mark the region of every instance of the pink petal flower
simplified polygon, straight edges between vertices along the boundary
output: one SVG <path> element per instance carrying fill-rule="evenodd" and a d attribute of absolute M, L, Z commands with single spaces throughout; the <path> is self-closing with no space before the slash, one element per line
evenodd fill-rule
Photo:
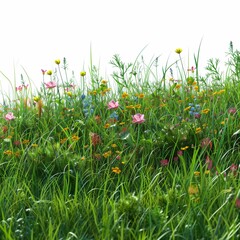
<path fill-rule="evenodd" d="M 237 198 L 235 204 L 236 207 L 239 208 L 240 208 L 240 198 Z"/>
<path fill-rule="evenodd" d="M 46 88 L 55 88 L 57 86 L 56 82 L 51 81 L 46 83 L 45 82 Z"/>
<path fill-rule="evenodd" d="M 115 109 L 119 107 L 119 103 L 114 101 L 115 100 L 113 100 L 109 102 L 108 105 L 108 109 Z"/>
<path fill-rule="evenodd" d="M 132 118 L 132 123 L 141 124 L 141 123 L 145 122 L 144 115 L 145 114 L 136 113 L 138 114 L 133 115 Z"/>
<path fill-rule="evenodd" d="M 15 117 L 12 112 L 10 112 L 5 115 L 5 119 L 8 121 L 10 121 L 14 119 L 15 119 Z"/>
<path fill-rule="evenodd" d="M 235 114 L 237 111 L 237 109 L 233 107 L 232 107 L 228 109 L 228 113 L 231 114 Z"/>
<path fill-rule="evenodd" d="M 206 162 L 208 170 L 211 170 L 212 168 L 213 162 L 208 155 L 206 158 Z"/>
<path fill-rule="evenodd" d="M 169 162 L 169 160 L 167 159 L 162 159 L 164 160 L 160 160 L 160 163 L 162 167 L 167 166 L 168 166 Z"/>

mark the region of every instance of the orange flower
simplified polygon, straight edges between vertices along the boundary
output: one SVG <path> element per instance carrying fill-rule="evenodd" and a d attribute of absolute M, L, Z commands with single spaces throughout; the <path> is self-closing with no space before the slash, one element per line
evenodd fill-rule
<path fill-rule="evenodd" d="M 113 172 L 117 174 L 121 173 L 121 169 L 120 171 L 119 167 L 114 167 L 112 168 L 112 172 Z"/>

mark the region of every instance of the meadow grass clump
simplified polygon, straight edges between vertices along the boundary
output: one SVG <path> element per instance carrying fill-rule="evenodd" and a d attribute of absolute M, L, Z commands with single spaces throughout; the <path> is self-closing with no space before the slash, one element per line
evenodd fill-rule
<path fill-rule="evenodd" d="M 239 107 L 240 98 L 239 87 L 239 52 L 230 44 L 226 75 L 220 74 L 218 66 L 219 60 L 209 60 L 205 77 L 199 76 L 199 52 L 194 58 L 194 67 L 185 67 L 182 60 L 182 48 L 175 49 L 179 58 L 174 64 L 164 66 L 160 75 L 158 67 L 158 58 L 148 64 L 137 59 L 134 63 L 125 64 L 119 55 L 114 55 L 111 63 L 114 67 L 114 72 L 109 79 L 102 78 L 97 68 L 92 63 L 88 71 L 81 69 L 77 78 L 73 71 L 70 77 L 66 60 L 55 60 L 56 70 L 42 70 L 42 84 L 39 89 L 33 89 L 31 82 L 26 83 L 22 74 L 20 85 L 13 89 L 14 100 L 3 95 L 1 108 L 0 131 L 0 202 L 1 206 L 0 239 L 137 239 L 238 239 L 240 226 L 239 221 L 240 198 L 239 175 L 239 146 L 240 142 Z M 176 65 L 177 73 L 171 68 Z"/>

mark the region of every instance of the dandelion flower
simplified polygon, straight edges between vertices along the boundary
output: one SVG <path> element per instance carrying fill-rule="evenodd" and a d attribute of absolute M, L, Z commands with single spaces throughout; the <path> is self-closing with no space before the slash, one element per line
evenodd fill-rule
<path fill-rule="evenodd" d="M 178 54 L 180 54 L 182 51 L 182 49 L 180 48 L 178 48 L 174 51 Z"/>

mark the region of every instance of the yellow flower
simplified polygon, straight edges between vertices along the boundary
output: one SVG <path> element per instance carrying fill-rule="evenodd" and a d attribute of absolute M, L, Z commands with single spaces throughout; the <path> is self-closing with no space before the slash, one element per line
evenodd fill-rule
<path fill-rule="evenodd" d="M 35 144 L 35 143 L 30 146 L 34 147 L 38 147 L 38 144 Z"/>
<path fill-rule="evenodd" d="M 32 99 L 36 102 L 38 102 L 40 99 L 40 97 L 38 96 L 36 96 Z"/>
<path fill-rule="evenodd" d="M 128 93 L 124 92 L 123 91 L 122 98 L 127 98 L 129 96 Z"/>
<path fill-rule="evenodd" d="M 128 109 L 134 109 L 134 105 L 130 105 L 125 107 Z"/>
<path fill-rule="evenodd" d="M 80 74 L 80 76 L 84 77 L 86 74 L 86 72 L 85 71 L 81 71 Z"/>
<path fill-rule="evenodd" d="M 111 147 L 116 148 L 117 146 L 117 144 L 112 144 Z"/>
<path fill-rule="evenodd" d="M 207 114 L 210 110 L 211 109 L 203 109 L 202 112 L 203 114 Z"/>
<path fill-rule="evenodd" d="M 60 140 L 60 143 L 63 144 L 67 141 L 67 138 L 64 138 Z"/>
<path fill-rule="evenodd" d="M 182 84 L 176 84 L 175 87 L 176 89 L 180 89 L 181 85 Z"/>
<path fill-rule="evenodd" d="M 72 137 L 72 141 L 78 141 L 80 139 L 77 135 L 73 135 Z"/>
<path fill-rule="evenodd" d="M 121 169 L 120 171 L 119 167 L 114 167 L 112 168 L 112 172 L 113 172 L 117 174 L 121 173 Z"/>
<path fill-rule="evenodd" d="M 199 193 L 199 190 L 197 186 L 195 185 L 190 185 L 188 189 L 189 196 L 190 195 L 194 195 Z"/>
<path fill-rule="evenodd" d="M 108 152 L 103 153 L 103 157 L 106 158 L 110 157 L 112 153 L 112 151 L 106 151 Z"/>
<path fill-rule="evenodd" d="M 136 95 L 138 96 L 136 97 L 140 98 L 144 98 L 144 94 L 142 93 Z"/>
<path fill-rule="evenodd" d="M 184 111 L 186 111 L 190 110 L 191 106 L 189 106 L 185 108 Z"/>
<path fill-rule="evenodd" d="M 48 70 L 47 73 L 48 75 L 52 75 L 52 70 Z"/>
<path fill-rule="evenodd" d="M 55 62 L 58 66 L 60 63 L 60 59 L 56 59 Z"/>
<path fill-rule="evenodd" d="M 4 154 L 8 155 L 12 155 L 14 153 L 10 150 L 6 150 L 5 152 L 4 150 Z"/>
<path fill-rule="evenodd" d="M 186 147 L 182 147 L 181 150 L 184 151 L 188 149 L 190 147 L 188 146 L 184 146 Z"/>
<path fill-rule="evenodd" d="M 182 49 L 180 48 L 178 48 L 174 51 L 178 54 L 180 54 L 182 51 Z"/>
<path fill-rule="evenodd" d="M 119 125 L 124 125 L 126 123 L 124 122 L 120 122 Z"/>
<path fill-rule="evenodd" d="M 106 80 L 101 80 L 101 84 L 106 85 L 108 81 Z"/>
<path fill-rule="evenodd" d="M 197 129 L 196 127 L 195 133 L 197 134 L 201 132 L 202 131 L 200 127 L 198 127 Z"/>
<path fill-rule="evenodd" d="M 70 97 L 72 97 L 72 92 L 68 91 L 68 92 L 65 93 Z"/>
<path fill-rule="evenodd" d="M 199 87 L 198 86 L 194 86 L 194 90 L 197 91 L 199 90 Z"/>
<path fill-rule="evenodd" d="M 24 139 L 22 143 L 25 144 L 27 144 L 31 141 L 26 139 L 25 140 Z"/>
<path fill-rule="evenodd" d="M 105 129 L 109 128 L 110 126 L 109 122 L 108 124 L 107 122 L 104 126 Z"/>
<path fill-rule="evenodd" d="M 138 104 L 133 107 L 139 109 L 141 108 L 141 104 Z"/>
<path fill-rule="evenodd" d="M 196 176 L 200 176 L 200 172 L 199 171 L 195 171 L 194 174 Z"/>

